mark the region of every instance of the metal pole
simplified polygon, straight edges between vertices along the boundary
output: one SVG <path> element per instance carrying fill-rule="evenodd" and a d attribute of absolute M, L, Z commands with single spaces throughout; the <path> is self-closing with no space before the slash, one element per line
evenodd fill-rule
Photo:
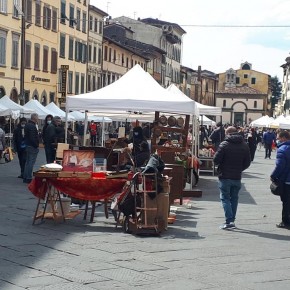
<path fill-rule="evenodd" d="M 24 103 L 24 80 L 25 62 L 25 27 L 26 21 L 24 12 L 25 4 L 25 0 L 22 0 L 22 9 L 21 28 L 21 55 L 20 74 L 20 97 L 21 105 L 25 104 Z"/>

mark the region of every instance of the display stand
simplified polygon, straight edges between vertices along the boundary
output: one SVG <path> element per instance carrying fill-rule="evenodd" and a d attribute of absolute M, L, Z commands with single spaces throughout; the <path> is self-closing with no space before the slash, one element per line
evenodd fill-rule
<path fill-rule="evenodd" d="M 213 177 L 215 174 L 215 165 L 213 159 L 213 157 L 199 157 L 199 160 L 203 163 L 199 169 L 199 172 L 205 172 L 212 173 Z"/>
<path fill-rule="evenodd" d="M 55 221 L 53 222 L 61 221 L 61 219 L 64 223 L 66 219 L 72 219 L 77 216 L 81 212 L 79 211 L 69 212 L 69 213 L 65 215 L 61 198 L 60 193 L 59 191 L 55 189 L 52 185 L 48 183 L 46 178 L 43 179 L 43 184 L 47 184 L 47 191 L 45 199 L 44 203 L 43 201 L 42 203 L 40 198 L 39 197 L 38 201 L 33 220 L 33 225 L 35 224 L 36 220 L 41 219 L 41 223 L 45 219 L 52 219 Z M 61 212 L 57 211 L 57 205 L 59 205 L 61 210 Z M 43 206 L 43 210 L 40 209 L 41 206 Z M 49 211 L 48 209 L 48 204 L 50 207 Z"/>

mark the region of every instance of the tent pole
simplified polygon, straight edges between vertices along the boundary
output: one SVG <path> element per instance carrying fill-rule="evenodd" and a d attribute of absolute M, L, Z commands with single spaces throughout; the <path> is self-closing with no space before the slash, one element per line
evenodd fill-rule
<path fill-rule="evenodd" d="M 88 122 L 88 111 L 85 111 L 85 120 L 84 129 L 84 133 L 83 144 L 81 145 L 85 146 L 87 132 Z"/>
<path fill-rule="evenodd" d="M 68 127 L 68 109 L 66 105 L 66 109 L 65 114 L 66 112 L 65 117 L 65 143 L 69 143 L 67 142 L 67 138 L 68 136 L 67 137 L 68 133 L 67 134 Z"/>

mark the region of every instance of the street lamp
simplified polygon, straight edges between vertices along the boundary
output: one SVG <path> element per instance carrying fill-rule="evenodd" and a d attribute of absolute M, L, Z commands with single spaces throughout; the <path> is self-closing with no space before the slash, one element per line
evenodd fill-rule
<path fill-rule="evenodd" d="M 21 28 L 21 55 L 20 74 L 20 90 L 19 99 L 21 102 L 21 104 L 22 106 L 25 98 L 24 83 L 24 79 L 25 61 L 25 32 L 26 26 L 25 28 L 26 21 L 24 11 L 25 4 L 25 0 L 22 0 L 22 8 Z"/>

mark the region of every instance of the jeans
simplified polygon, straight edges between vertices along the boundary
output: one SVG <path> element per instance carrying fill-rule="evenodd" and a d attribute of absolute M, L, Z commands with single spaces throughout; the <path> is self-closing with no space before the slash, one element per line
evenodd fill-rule
<path fill-rule="evenodd" d="M 44 144 L 45 148 L 46 160 L 47 163 L 53 163 L 55 161 L 56 157 L 56 151 L 55 147 L 52 146 L 52 144 Z"/>
<path fill-rule="evenodd" d="M 282 202 L 282 220 L 286 225 L 290 225 L 290 184 L 284 184 L 283 191 L 283 192 L 280 197 Z"/>
<path fill-rule="evenodd" d="M 220 200 L 221 200 L 224 211 L 226 223 L 234 222 L 235 221 L 238 204 L 238 200 L 239 196 L 238 195 L 239 191 L 241 188 L 241 180 L 225 179 L 219 179 Z"/>
<path fill-rule="evenodd" d="M 31 146 L 27 146 L 26 149 L 26 160 L 24 172 L 23 177 L 23 179 L 27 180 L 31 180 L 32 178 L 33 168 L 36 161 L 39 150 L 38 148 L 35 148 Z"/>

